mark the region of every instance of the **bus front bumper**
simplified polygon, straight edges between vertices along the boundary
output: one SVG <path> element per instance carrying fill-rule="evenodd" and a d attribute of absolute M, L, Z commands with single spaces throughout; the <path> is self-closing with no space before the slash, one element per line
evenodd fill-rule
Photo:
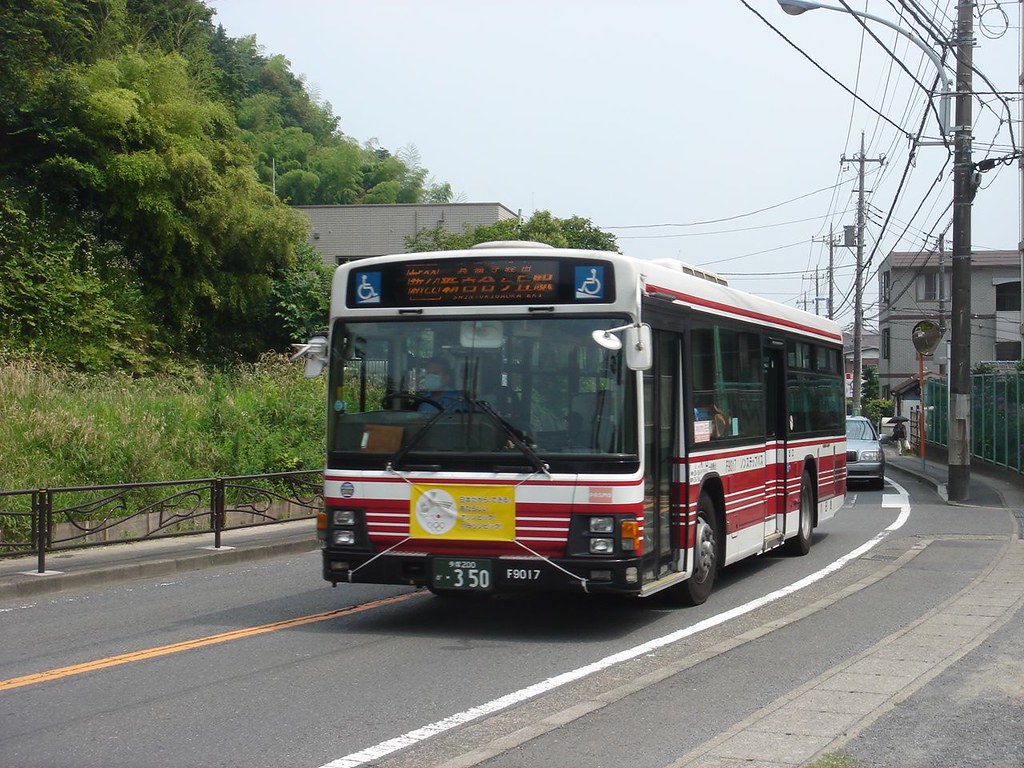
<path fill-rule="evenodd" d="M 575 558 L 570 561 L 565 559 L 519 558 L 508 557 L 388 554 L 377 556 L 373 554 L 326 549 L 322 550 L 324 579 L 335 585 L 339 583 L 391 584 L 427 587 L 436 592 L 501 593 L 532 591 L 541 592 L 583 592 L 595 594 L 640 594 L 641 563 L 639 558 L 618 559 Z"/>

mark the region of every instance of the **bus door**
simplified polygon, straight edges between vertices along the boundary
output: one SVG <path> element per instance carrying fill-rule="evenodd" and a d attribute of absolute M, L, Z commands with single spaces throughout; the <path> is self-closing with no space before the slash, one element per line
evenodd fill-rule
<path fill-rule="evenodd" d="M 766 438 L 764 451 L 765 471 L 765 544 L 777 541 L 783 536 L 786 504 L 786 476 L 787 434 L 785 389 L 784 342 L 768 339 L 764 350 Z"/>
<path fill-rule="evenodd" d="M 643 540 L 644 544 L 643 583 L 665 577 L 673 568 L 679 537 L 679 483 L 676 474 L 681 466 L 678 457 L 679 436 L 678 432 L 680 379 L 679 337 L 671 332 L 653 330 L 654 366 L 643 374 L 644 400 L 644 438 L 645 442 L 644 479 L 645 484 Z"/>

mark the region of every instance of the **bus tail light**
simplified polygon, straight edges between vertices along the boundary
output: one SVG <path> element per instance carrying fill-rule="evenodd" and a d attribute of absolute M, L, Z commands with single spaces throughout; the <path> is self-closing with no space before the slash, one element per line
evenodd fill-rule
<path fill-rule="evenodd" d="M 621 542 L 623 551 L 629 552 L 633 552 L 638 555 L 642 554 L 642 539 L 639 524 L 636 520 L 623 520 L 620 525 L 620 530 Z"/>

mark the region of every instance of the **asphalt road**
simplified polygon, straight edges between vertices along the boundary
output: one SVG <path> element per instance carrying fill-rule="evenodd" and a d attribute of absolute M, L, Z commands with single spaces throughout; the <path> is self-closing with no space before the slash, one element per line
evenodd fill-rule
<path fill-rule="evenodd" d="M 1008 510 L 951 508 L 924 487 L 906 484 L 912 496 L 902 508 L 893 485 L 885 492 L 851 489 L 845 509 L 817 532 L 811 554 L 803 558 L 764 557 L 728 568 L 710 602 L 697 608 L 675 609 L 660 601 L 635 602 L 579 596 L 452 601 L 398 587 L 330 586 L 320 580 L 318 552 L 14 599 L 0 598 L 0 765 L 21 768 L 183 766 L 590 766 L 728 765 L 702 755 L 715 742 L 878 643 L 936 611 L 982 576 L 1008 545 L 1016 526 Z M 1024 765 L 1020 619 L 1015 617 L 955 665 L 941 671 L 899 706 L 876 714 L 870 723 L 836 725 L 843 753 L 867 766 Z M 795 729 L 779 718 L 780 744 L 796 745 Z M 832 565 L 835 570 L 788 594 L 786 588 Z M 786 765 L 784 750 L 760 756 L 763 765 Z M 870 541 L 872 547 L 836 566 Z"/>

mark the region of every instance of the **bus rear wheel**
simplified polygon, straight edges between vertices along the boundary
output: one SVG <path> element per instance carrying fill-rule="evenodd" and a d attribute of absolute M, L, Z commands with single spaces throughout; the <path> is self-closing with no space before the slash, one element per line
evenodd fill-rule
<path fill-rule="evenodd" d="M 807 555 L 811 547 L 814 515 L 814 493 L 810 473 L 805 470 L 801 478 L 799 515 L 797 535 L 787 541 L 783 547 L 783 551 L 786 555 L 795 556 Z"/>
<path fill-rule="evenodd" d="M 677 588 L 681 591 L 679 597 L 684 604 L 694 606 L 704 603 L 711 594 L 720 564 L 719 560 L 720 544 L 718 520 L 714 504 L 707 493 L 702 493 L 699 498 L 697 509 L 697 528 L 694 552 L 694 567 L 691 576 Z"/>

